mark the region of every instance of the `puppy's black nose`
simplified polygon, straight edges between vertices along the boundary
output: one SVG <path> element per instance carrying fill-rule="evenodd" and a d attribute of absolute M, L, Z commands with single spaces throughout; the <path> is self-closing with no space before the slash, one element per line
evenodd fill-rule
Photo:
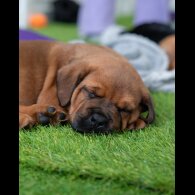
<path fill-rule="evenodd" d="M 105 128 L 108 122 L 107 118 L 101 114 L 95 113 L 93 114 L 89 117 L 89 120 L 90 124 L 93 128 L 99 130 L 97 129 Z"/>

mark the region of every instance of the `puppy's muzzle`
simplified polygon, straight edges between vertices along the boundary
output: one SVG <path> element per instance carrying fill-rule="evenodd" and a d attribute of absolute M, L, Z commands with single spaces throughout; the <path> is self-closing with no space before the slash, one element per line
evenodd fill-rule
<path fill-rule="evenodd" d="M 88 119 L 89 126 L 90 126 L 95 130 L 101 129 L 105 129 L 107 127 L 108 121 L 106 117 L 100 114 L 94 113 L 96 114 L 92 114 Z"/>
<path fill-rule="evenodd" d="M 82 117 L 75 122 L 73 122 L 72 127 L 77 131 L 83 133 L 103 133 L 107 131 L 108 129 L 109 123 L 109 119 L 105 116 L 102 114 L 97 113 L 93 113 L 87 117 Z"/>

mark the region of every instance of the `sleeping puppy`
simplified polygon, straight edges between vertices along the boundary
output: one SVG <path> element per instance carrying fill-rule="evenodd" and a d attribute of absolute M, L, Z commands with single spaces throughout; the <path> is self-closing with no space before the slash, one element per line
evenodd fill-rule
<path fill-rule="evenodd" d="M 19 48 L 19 128 L 26 128 L 38 124 L 50 124 L 54 125 L 63 122 L 70 122 L 73 129 L 79 132 L 84 132 L 89 133 L 93 132 L 97 133 L 112 132 L 113 130 L 120 131 L 127 129 L 131 130 L 144 128 L 148 124 L 153 122 L 155 115 L 152 101 L 148 91 L 137 72 L 126 59 L 112 50 L 106 47 L 87 44 L 65 44 L 57 42 L 41 41 L 20 41 Z M 142 113 L 148 111 L 147 117 L 143 117 Z"/>

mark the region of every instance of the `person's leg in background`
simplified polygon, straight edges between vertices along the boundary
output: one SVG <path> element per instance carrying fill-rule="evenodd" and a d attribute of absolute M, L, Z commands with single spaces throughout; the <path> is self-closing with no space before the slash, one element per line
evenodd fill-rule
<path fill-rule="evenodd" d="M 89 37 L 97 36 L 103 32 L 107 27 L 114 24 L 115 20 L 114 14 L 115 12 L 115 0 L 84 0 L 81 2 L 81 6 L 79 11 L 78 20 L 78 32 L 80 36 Z"/>
<path fill-rule="evenodd" d="M 170 20 L 169 4 L 169 0 L 136 0 L 134 18 L 134 25 L 137 26 L 146 23 L 156 22 L 161 23 L 168 24 Z"/>

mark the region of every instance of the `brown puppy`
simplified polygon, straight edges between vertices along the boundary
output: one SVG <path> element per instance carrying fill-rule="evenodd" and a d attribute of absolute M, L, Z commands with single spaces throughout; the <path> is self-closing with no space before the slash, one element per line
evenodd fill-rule
<path fill-rule="evenodd" d="M 20 41 L 19 62 L 20 66 L 19 79 L 20 86 L 19 91 L 20 106 L 19 107 L 19 128 L 28 127 L 37 124 L 46 124 L 44 123 L 56 124 L 68 120 L 74 129 L 80 132 L 109 132 L 114 130 L 135 129 L 143 128 L 154 120 L 154 111 L 152 102 L 148 91 L 135 69 L 130 65 L 126 59 L 107 47 L 84 44 L 65 44 L 56 42 L 40 41 Z M 144 119 L 141 115 L 144 111 L 148 111 L 148 114 Z"/>

